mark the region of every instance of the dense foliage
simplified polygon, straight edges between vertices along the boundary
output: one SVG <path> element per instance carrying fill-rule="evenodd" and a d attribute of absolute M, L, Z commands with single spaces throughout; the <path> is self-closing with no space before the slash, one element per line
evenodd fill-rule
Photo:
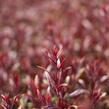
<path fill-rule="evenodd" d="M 109 109 L 109 44 L 109 0 L 0 0 L 0 109 Z"/>

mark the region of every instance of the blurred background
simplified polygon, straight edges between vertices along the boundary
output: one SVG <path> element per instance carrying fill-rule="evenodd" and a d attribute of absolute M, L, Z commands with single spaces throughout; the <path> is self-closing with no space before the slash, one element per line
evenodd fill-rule
<path fill-rule="evenodd" d="M 90 52 L 94 54 L 95 51 L 97 56 L 98 55 L 104 54 L 105 56 L 109 56 L 109 50 L 107 49 L 109 45 L 109 24 L 108 26 L 109 18 L 109 1 L 107 0 L 30 0 L 4 0 L 0 0 L 0 48 L 1 52 L 6 52 L 7 50 L 11 52 L 15 55 L 25 54 L 32 55 L 32 52 L 35 52 L 35 48 L 39 47 L 45 47 L 50 46 L 51 42 L 55 39 L 54 43 L 63 43 L 64 46 L 71 50 L 71 54 L 80 53 L 81 51 L 89 53 Z M 82 52 L 81 55 L 83 55 Z M 63 38 L 58 38 L 61 37 Z"/>

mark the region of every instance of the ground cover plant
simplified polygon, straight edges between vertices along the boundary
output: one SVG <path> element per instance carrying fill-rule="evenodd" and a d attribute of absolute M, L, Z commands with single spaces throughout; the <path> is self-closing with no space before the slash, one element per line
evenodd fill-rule
<path fill-rule="evenodd" d="M 0 0 L 0 109 L 109 109 L 109 23 L 109 0 L 4 0 Z"/>

